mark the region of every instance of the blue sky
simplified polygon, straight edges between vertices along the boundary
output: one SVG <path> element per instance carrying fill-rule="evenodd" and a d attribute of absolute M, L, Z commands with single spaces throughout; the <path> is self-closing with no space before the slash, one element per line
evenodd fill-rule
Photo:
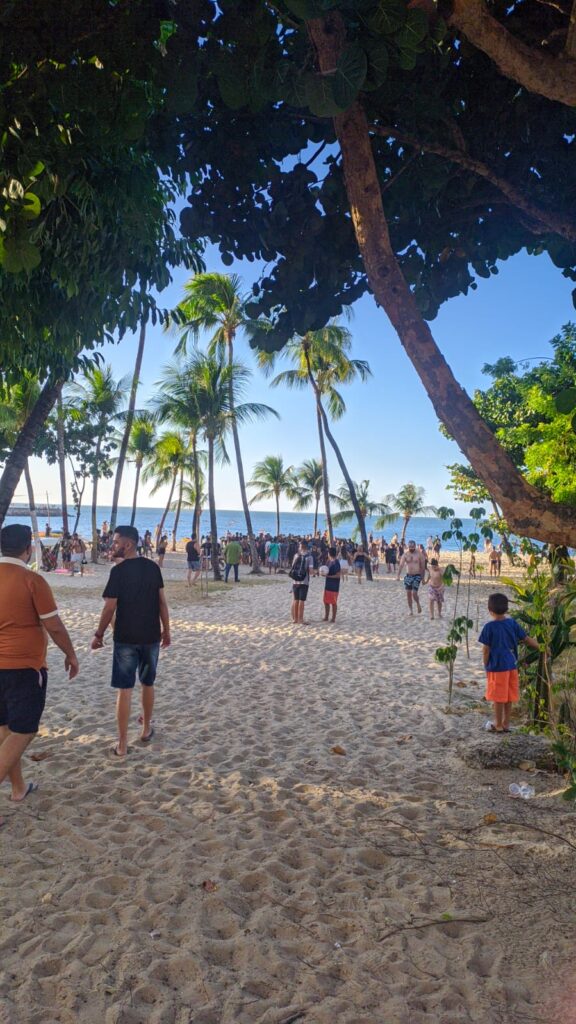
<path fill-rule="evenodd" d="M 351 327 L 354 357 L 367 359 L 374 374 L 367 384 L 355 383 L 344 390 L 348 412 L 335 426 L 335 433 L 354 480 L 370 479 L 372 496 L 378 501 L 410 480 L 425 488 L 427 503 L 456 505 L 446 487 L 448 476 L 445 465 L 461 459 L 457 446 L 441 437 L 433 408 L 386 315 L 368 295 L 355 304 Z M 469 393 L 488 382 L 481 372 L 482 365 L 507 354 L 517 359 L 549 356 L 549 341 L 565 322 L 576 319 L 571 293 L 572 287 L 546 256 L 532 257 L 521 254 L 500 265 L 500 273 L 488 280 L 479 280 L 477 290 L 446 303 L 431 326 L 437 342 L 460 383 Z M 247 478 L 255 462 L 269 454 L 282 454 L 286 464 L 296 466 L 306 458 L 319 456 L 314 409 L 309 393 L 272 389 L 255 366 L 251 351 L 243 339 L 238 339 L 237 358 L 255 370 L 248 398 L 272 405 L 282 417 L 243 428 L 241 437 Z M 149 325 L 139 401 L 142 406 L 151 395 L 163 365 L 170 361 L 175 340 Z M 234 465 L 217 469 L 216 500 L 221 509 L 240 509 L 240 501 Z M 128 336 L 120 344 L 102 349 L 118 377 L 132 372 L 138 339 Z M 54 470 L 33 459 L 32 468 L 37 497 L 57 502 L 60 496 Z M 248 288 L 258 270 L 246 261 L 227 269 L 221 265 L 216 248 L 210 248 L 205 259 L 208 270 L 239 272 Z M 168 308 L 178 303 L 188 273 L 182 271 L 159 299 Z M 134 472 L 129 465 L 124 477 L 122 504 L 130 504 Z M 99 504 L 106 504 L 112 497 L 112 481 L 100 482 Z M 329 467 L 332 490 L 342 483 L 339 467 L 332 458 Z M 162 505 L 163 493 L 151 498 L 143 488 L 142 505 Z M 18 488 L 17 500 L 24 500 L 23 487 Z M 262 503 L 257 508 L 271 510 L 272 503 Z"/>

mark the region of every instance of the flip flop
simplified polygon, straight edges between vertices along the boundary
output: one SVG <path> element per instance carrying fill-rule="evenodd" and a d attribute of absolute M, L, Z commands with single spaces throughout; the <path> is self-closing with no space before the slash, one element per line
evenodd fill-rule
<path fill-rule="evenodd" d="M 38 783 L 30 782 L 27 786 L 26 790 L 24 794 L 21 798 L 17 799 L 10 797 L 10 801 L 19 803 L 26 799 L 27 796 L 34 792 L 38 790 Z"/>
<path fill-rule="evenodd" d="M 117 757 L 118 757 L 122 758 L 126 756 L 119 753 L 117 746 L 115 746 L 111 749 L 111 753 Z"/>
<path fill-rule="evenodd" d="M 490 733 L 494 733 L 500 735 L 506 731 L 506 730 L 502 729 L 498 729 L 492 724 L 490 728 L 486 730 L 486 731 Z"/>
<path fill-rule="evenodd" d="M 153 738 L 154 734 L 154 729 L 152 725 L 150 731 L 150 732 L 147 737 L 141 737 L 141 742 L 144 743 L 148 743 Z"/>

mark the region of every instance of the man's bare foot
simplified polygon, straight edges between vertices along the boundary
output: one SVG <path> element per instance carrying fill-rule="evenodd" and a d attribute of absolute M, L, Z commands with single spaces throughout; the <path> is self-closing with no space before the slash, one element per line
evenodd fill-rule
<path fill-rule="evenodd" d="M 128 750 L 127 745 L 123 745 L 118 743 L 112 748 L 111 753 L 115 756 L 121 758 L 126 757 Z"/>

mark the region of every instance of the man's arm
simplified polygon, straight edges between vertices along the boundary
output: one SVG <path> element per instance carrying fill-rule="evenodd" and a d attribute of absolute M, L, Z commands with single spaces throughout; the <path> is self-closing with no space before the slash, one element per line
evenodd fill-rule
<path fill-rule="evenodd" d="M 483 663 L 486 668 L 487 665 L 489 660 L 490 654 L 490 647 L 487 645 L 483 644 Z"/>
<path fill-rule="evenodd" d="M 399 578 L 405 561 L 405 555 L 403 555 L 400 560 L 398 565 L 397 578 Z"/>
<path fill-rule="evenodd" d="M 165 594 L 164 588 L 161 588 L 159 592 L 160 610 L 160 617 L 162 626 L 161 645 L 164 648 L 168 647 L 171 643 L 169 611 Z"/>
<path fill-rule="evenodd" d="M 115 613 L 117 605 L 117 598 L 104 598 L 104 606 L 102 611 L 97 629 L 92 640 L 91 647 L 95 650 L 102 648 L 104 635 Z"/>
<path fill-rule="evenodd" d="M 530 636 L 525 636 L 521 642 L 526 644 L 529 647 L 535 650 L 539 650 L 540 645 L 538 641 Z"/>
<path fill-rule="evenodd" d="M 55 614 L 42 620 L 42 624 L 53 641 L 65 655 L 65 668 L 68 673 L 69 679 L 73 679 L 78 674 L 79 668 L 78 660 L 70 637 L 66 628 L 59 615 Z"/>

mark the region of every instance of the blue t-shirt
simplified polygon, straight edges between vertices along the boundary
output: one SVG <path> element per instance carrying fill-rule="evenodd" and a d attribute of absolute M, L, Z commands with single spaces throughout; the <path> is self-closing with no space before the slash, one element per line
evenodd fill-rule
<path fill-rule="evenodd" d="M 334 577 L 341 573 L 341 568 L 340 561 L 336 558 L 328 567 L 328 573 L 325 579 L 325 592 L 339 592 L 340 584 L 340 579 L 335 579 Z"/>
<path fill-rule="evenodd" d="M 485 624 L 478 639 L 480 643 L 490 647 L 490 653 L 488 661 L 485 667 L 487 671 L 495 672 L 508 671 L 517 668 L 518 648 L 518 643 L 528 635 L 515 619 L 507 618 L 498 620 L 493 620 Z"/>

